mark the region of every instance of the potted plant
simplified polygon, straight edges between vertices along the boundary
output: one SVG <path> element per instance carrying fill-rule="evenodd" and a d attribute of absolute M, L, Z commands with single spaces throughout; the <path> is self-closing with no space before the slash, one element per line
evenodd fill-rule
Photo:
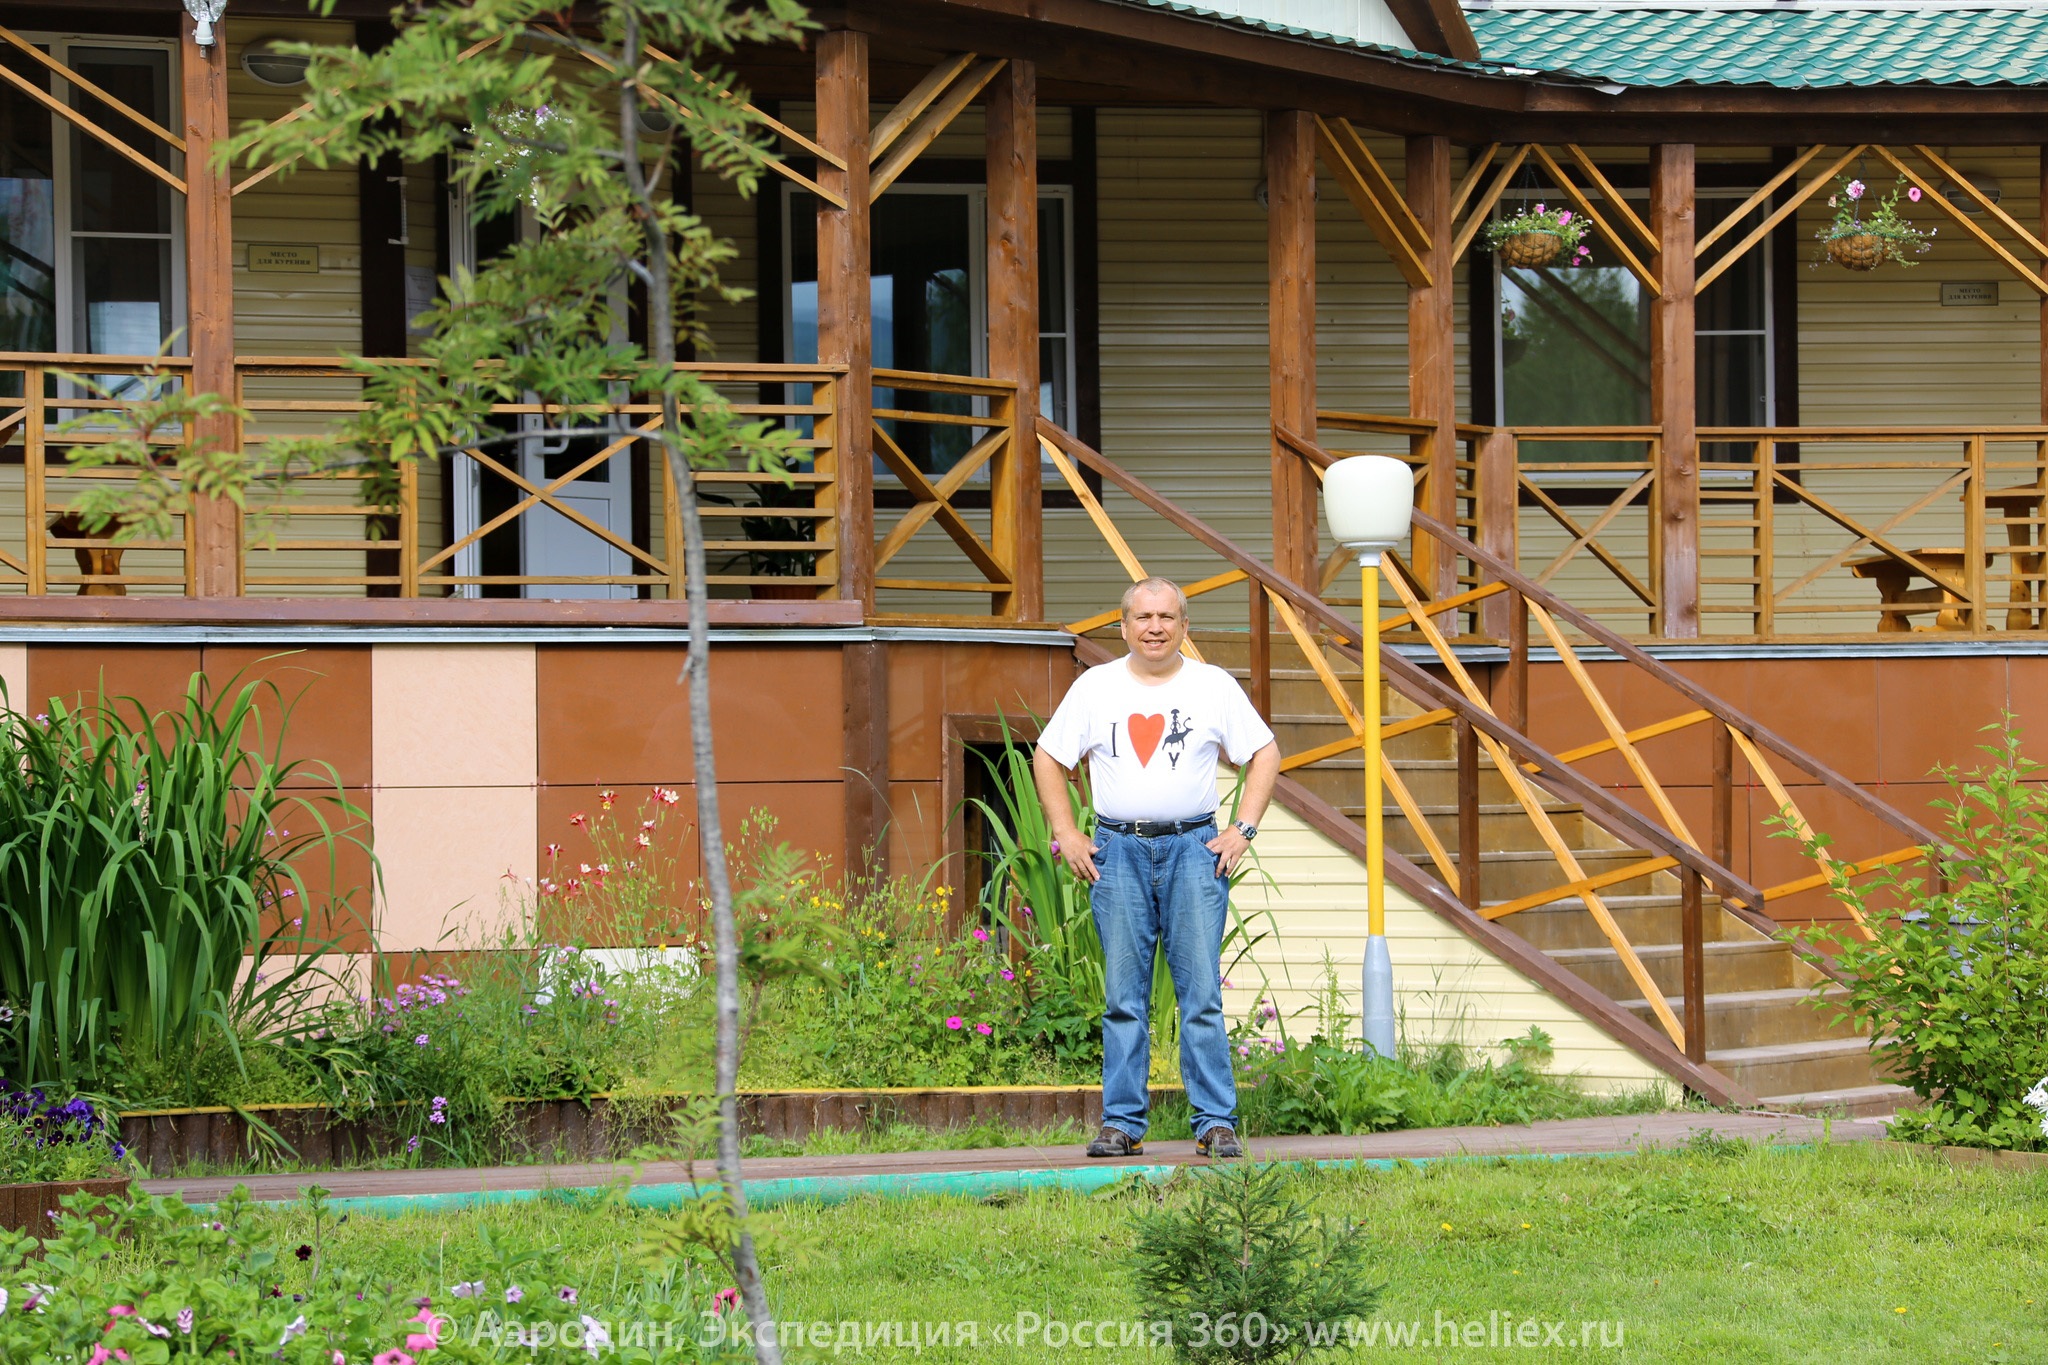
<path fill-rule="evenodd" d="M 763 514 L 739 517 L 740 530 L 748 542 L 786 543 L 814 541 L 815 518 Z M 773 549 L 745 551 L 751 575 L 808 579 L 814 576 L 819 552 Z M 756 484 L 756 506 L 764 509 L 813 507 L 815 492 L 810 486 L 777 482 Z M 816 596 L 816 585 L 808 581 L 783 584 L 751 584 L 753 597 L 766 600 L 810 600 Z"/>
<path fill-rule="evenodd" d="M 130 1178 L 118 1169 L 127 1152 L 116 1134 L 111 1116 L 101 1114 L 87 1099 L 73 1098 L 60 1102 L 38 1087 L 25 1090 L 0 1080 L 0 1228 L 37 1235 L 46 1233 L 63 1197 L 83 1191 L 112 1200 L 126 1195 Z"/>
<path fill-rule="evenodd" d="M 1859 178 L 1843 178 L 1839 188 L 1826 202 L 1835 216 L 1814 235 L 1822 242 L 1825 257 L 1848 270 L 1871 271 L 1888 259 L 1909 267 L 1918 263 L 1908 257 L 1927 252 L 1938 229 L 1920 229 L 1899 214 L 1897 204 L 1902 188 L 1909 202 L 1917 203 L 1923 195 L 1920 189 L 1899 184 L 1872 205 L 1867 204 L 1868 188 Z"/>
<path fill-rule="evenodd" d="M 1486 230 L 1486 244 L 1499 254 L 1504 264 L 1514 268 L 1532 269 L 1554 264 L 1563 256 L 1573 266 L 1587 264 L 1592 253 L 1582 240 L 1588 228 L 1587 220 L 1568 209 L 1551 210 L 1544 203 L 1536 203 L 1533 208 L 1490 223 Z"/>

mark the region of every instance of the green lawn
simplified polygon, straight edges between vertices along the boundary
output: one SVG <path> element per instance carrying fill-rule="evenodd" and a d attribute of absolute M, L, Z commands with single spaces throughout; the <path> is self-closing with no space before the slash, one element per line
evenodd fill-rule
<path fill-rule="evenodd" d="M 1438 1163 L 1386 1171 L 1306 1172 L 1304 1190 L 1318 1210 L 1362 1219 L 1377 1240 L 1384 1323 L 1420 1325 L 1415 1348 L 1360 1347 L 1337 1359 L 1872 1362 L 2048 1361 L 2048 1173 L 1950 1168 L 1939 1160 L 1857 1146 L 1779 1151 L 1710 1141 L 1693 1150 L 1626 1158 Z M 777 1314 L 794 1321 L 980 1322 L 979 1346 L 923 1350 L 922 1360 L 969 1362 L 1166 1359 L 1165 1353 L 994 1344 L 993 1329 L 1028 1313 L 1065 1321 L 1131 1318 L 1132 1293 L 1124 1272 L 1132 1211 L 1157 1194 L 1122 1191 L 1087 1197 L 1051 1193 L 999 1202 L 871 1200 L 778 1208 L 757 1214 Z M 328 1254 L 411 1283 L 456 1281 L 485 1221 L 526 1241 L 558 1243 L 587 1269 L 585 1302 L 633 1275 L 632 1249 L 666 1218 L 612 1206 L 599 1195 L 563 1197 L 489 1212 L 382 1219 L 360 1215 L 328 1233 Z M 1504 1320 L 1543 1341 L 1556 1321 L 1564 1337 L 1619 1332 L 1619 1346 L 1560 1349 L 1455 1348 L 1441 1332 Z M 304 1211 L 274 1213 L 286 1243 L 303 1235 Z M 909 1358 L 911 1352 L 877 1345 L 866 1358 Z M 792 1351 L 792 1359 L 831 1358 L 829 1348 Z"/>

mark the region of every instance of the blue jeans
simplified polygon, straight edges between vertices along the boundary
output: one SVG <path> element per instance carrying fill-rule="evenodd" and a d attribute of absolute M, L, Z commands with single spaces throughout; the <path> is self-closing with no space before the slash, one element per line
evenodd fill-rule
<path fill-rule="evenodd" d="M 1217 855 L 1204 846 L 1218 831 L 1212 822 L 1182 835 L 1149 838 L 1097 830 L 1095 861 L 1101 874 L 1092 891 L 1092 914 L 1105 955 L 1103 1122 L 1139 1140 L 1146 1133 L 1149 1092 L 1149 1011 L 1156 945 L 1162 944 L 1181 1011 L 1181 1069 L 1197 1137 L 1216 1125 L 1236 1126 L 1236 1094 L 1222 1005 L 1219 960 L 1228 912 L 1228 878 L 1217 873 Z"/>

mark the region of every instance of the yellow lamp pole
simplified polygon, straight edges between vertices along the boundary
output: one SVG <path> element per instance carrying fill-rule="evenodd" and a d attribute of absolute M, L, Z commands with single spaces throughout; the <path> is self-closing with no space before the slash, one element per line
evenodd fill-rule
<path fill-rule="evenodd" d="M 1325 471 L 1323 486 L 1325 510 L 1335 542 L 1357 555 L 1361 570 L 1362 733 L 1368 885 L 1368 934 L 1362 970 L 1361 1035 L 1366 1048 L 1389 1059 L 1395 1056 L 1396 1040 L 1393 978 L 1385 924 L 1380 628 L 1378 623 L 1380 556 L 1408 539 L 1413 509 L 1413 474 L 1404 460 L 1365 454 L 1336 461 Z"/>
<path fill-rule="evenodd" d="M 1379 553 L 1361 553 L 1362 695 L 1365 819 L 1368 883 L 1368 934 L 1362 977 L 1362 1035 L 1367 1048 L 1381 1056 L 1394 1058 L 1396 1047 L 1392 969 L 1385 924 L 1382 699 L 1379 621 Z"/>

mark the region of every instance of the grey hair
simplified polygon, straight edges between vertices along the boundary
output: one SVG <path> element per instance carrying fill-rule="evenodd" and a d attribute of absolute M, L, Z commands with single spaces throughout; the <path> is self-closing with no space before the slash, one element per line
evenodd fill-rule
<path fill-rule="evenodd" d="M 1123 594 L 1120 604 L 1120 617 L 1129 618 L 1135 597 L 1142 591 L 1169 589 L 1174 595 L 1183 621 L 1188 617 L 1188 599 L 1183 589 L 1174 581 L 1164 577 L 1152 576 L 1133 583 Z"/>

